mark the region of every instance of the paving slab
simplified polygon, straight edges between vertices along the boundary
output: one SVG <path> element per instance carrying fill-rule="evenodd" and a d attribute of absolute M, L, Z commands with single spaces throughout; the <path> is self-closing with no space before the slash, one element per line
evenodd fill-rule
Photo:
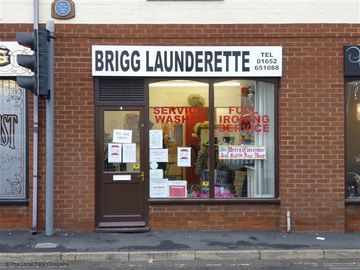
<path fill-rule="evenodd" d="M 51 237 L 46 236 L 42 233 L 35 235 L 28 231 L 0 231 L 0 261 L 14 261 L 18 260 L 35 261 L 55 261 L 107 260 L 122 261 L 173 260 L 199 260 L 248 259 L 253 260 L 278 259 L 282 260 L 291 259 L 346 259 L 351 258 L 360 259 L 360 233 L 303 233 L 255 232 L 158 232 L 136 233 L 101 233 L 89 232 L 85 233 L 71 232 L 57 232 Z"/>

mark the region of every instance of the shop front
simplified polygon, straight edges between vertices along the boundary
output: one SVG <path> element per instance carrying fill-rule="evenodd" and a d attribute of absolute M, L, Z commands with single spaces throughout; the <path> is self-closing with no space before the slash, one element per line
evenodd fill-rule
<path fill-rule="evenodd" d="M 224 216 L 227 212 L 244 211 L 244 203 L 269 204 L 265 207 L 275 212 L 278 205 L 277 170 L 278 163 L 277 144 L 277 107 L 279 80 L 282 74 L 282 48 L 274 46 L 256 47 L 203 47 L 187 46 L 179 47 L 165 46 L 161 47 L 145 46 L 98 46 L 92 46 L 92 73 L 95 78 L 96 124 L 96 226 L 98 230 L 142 231 L 151 229 L 170 230 L 183 222 L 182 229 L 194 228 L 200 230 L 216 230 L 225 228 L 237 230 L 235 224 Z M 175 207 L 163 215 L 157 212 L 163 205 Z M 183 211 L 187 213 L 181 220 L 173 213 Z M 203 216 L 205 208 L 209 215 L 202 221 L 195 218 Z M 261 217 L 258 222 L 273 225 Z"/>
<path fill-rule="evenodd" d="M 358 42 L 357 28 L 353 25 L 307 24 L 221 24 L 217 25 L 183 24 L 118 24 L 58 24 L 56 28 L 55 58 L 54 216 L 54 229 L 73 231 L 251 231 L 322 231 L 351 232 L 360 230 L 359 147 L 358 143 L 360 86 L 359 51 Z M 22 48 L 13 48 L 5 42 L 15 43 L 15 33 L 32 30 L 32 25 L 1 25 L 0 66 L 0 171 L 0 229 L 31 228 L 34 208 L 38 210 L 39 231 L 45 225 L 46 133 L 46 101 L 39 99 L 38 122 L 38 159 L 34 159 L 34 106 L 32 93 L 25 92 L 15 84 L 16 73 L 8 72 L 15 62 L 10 62 Z M 37 188 L 32 178 L 37 164 Z M 348 61 L 355 68 L 344 72 Z"/>

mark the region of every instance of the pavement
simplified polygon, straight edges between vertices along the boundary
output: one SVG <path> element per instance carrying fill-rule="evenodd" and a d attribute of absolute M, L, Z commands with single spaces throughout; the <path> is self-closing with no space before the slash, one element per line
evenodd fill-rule
<path fill-rule="evenodd" d="M 291 233 L 269 232 L 157 232 L 135 233 L 97 233 L 57 232 L 51 237 L 45 236 L 42 232 L 35 235 L 28 231 L 0 231 L 0 262 L 51 262 L 98 261 L 108 260 L 121 261 L 204 260 L 260 260 L 275 259 L 284 260 L 351 259 L 360 259 L 360 233 Z"/>

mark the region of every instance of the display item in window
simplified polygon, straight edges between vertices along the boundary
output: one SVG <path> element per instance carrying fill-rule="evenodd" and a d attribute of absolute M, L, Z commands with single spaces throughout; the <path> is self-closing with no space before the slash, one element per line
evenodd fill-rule
<path fill-rule="evenodd" d="M 349 172 L 348 175 L 349 176 L 351 177 L 351 180 L 348 180 L 347 183 L 347 194 L 349 198 L 358 197 L 360 194 L 360 176 L 358 173 L 354 172 Z"/>
<path fill-rule="evenodd" d="M 196 159 L 195 168 L 195 174 L 199 176 L 201 176 L 206 168 L 207 170 L 208 155 L 209 155 L 207 150 L 205 149 L 199 151 Z"/>

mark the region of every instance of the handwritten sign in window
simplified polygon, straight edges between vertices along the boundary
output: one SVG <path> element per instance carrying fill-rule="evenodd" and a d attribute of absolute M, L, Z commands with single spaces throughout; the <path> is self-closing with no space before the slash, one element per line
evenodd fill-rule
<path fill-rule="evenodd" d="M 118 129 L 114 129 L 113 132 L 113 142 L 116 143 L 132 143 L 132 130 L 126 130 Z"/>

